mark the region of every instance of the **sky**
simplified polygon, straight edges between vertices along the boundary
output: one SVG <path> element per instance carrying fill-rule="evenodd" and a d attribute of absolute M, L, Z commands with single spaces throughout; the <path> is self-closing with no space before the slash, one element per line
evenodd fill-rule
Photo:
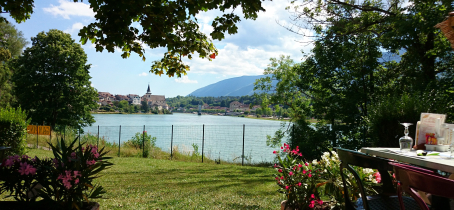
<path fill-rule="evenodd" d="M 303 57 L 302 51 L 308 53 L 313 46 L 304 44 L 306 38 L 291 32 L 279 25 L 277 21 L 283 24 L 291 24 L 290 13 L 284 8 L 290 4 L 288 0 L 263 1 L 266 12 L 260 12 L 256 21 L 243 19 L 238 25 L 238 34 L 228 35 L 221 41 L 213 41 L 220 54 L 212 61 L 195 57 L 191 60 L 184 61 L 192 68 L 183 78 L 169 77 L 165 75 L 159 76 L 149 73 L 153 61 L 160 60 L 166 50 L 162 48 L 152 49 L 146 47 L 145 62 L 137 55 L 133 53 L 126 59 L 121 58 L 121 51 L 110 53 L 106 51 L 97 52 L 91 43 L 82 46 L 88 57 L 88 62 L 91 66 L 90 73 L 92 86 L 100 92 L 107 92 L 124 95 L 131 94 L 144 95 L 149 83 L 152 94 L 173 97 L 178 95 L 185 96 L 198 89 L 225 79 L 247 75 L 261 75 L 266 66 L 270 63 L 269 59 L 281 55 L 289 55 L 298 63 Z M 23 32 L 25 38 L 30 41 L 30 37 L 34 37 L 40 32 L 46 32 L 52 29 L 58 29 L 70 34 L 76 42 L 80 44 L 80 38 L 77 34 L 82 27 L 95 21 L 94 14 L 86 1 L 76 3 L 66 0 L 47 0 L 45 1 L 35 1 L 34 12 L 28 20 L 19 24 L 8 16 L 8 21 L 16 26 L 18 30 Z M 202 32 L 208 34 L 212 32 L 211 21 L 222 13 L 218 11 L 207 11 L 196 16 Z M 237 9 L 234 12 L 241 15 L 241 10 Z"/>

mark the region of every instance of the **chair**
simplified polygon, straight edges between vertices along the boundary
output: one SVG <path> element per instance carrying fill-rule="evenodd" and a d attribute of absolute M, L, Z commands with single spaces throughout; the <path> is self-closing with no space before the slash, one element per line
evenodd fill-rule
<path fill-rule="evenodd" d="M 420 208 L 426 210 L 430 209 L 417 192 L 417 190 L 429 193 L 435 196 L 440 196 L 446 198 L 454 198 L 454 180 L 448 179 L 428 170 L 413 166 L 403 164 L 395 163 L 390 163 L 394 168 L 396 178 L 399 182 L 398 187 L 398 193 L 400 205 L 402 210 L 407 209 L 402 204 L 401 197 L 402 199 L 402 191 L 408 193 L 416 201 Z M 443 207 L 437 207 L 434 205 L 440 205 L 440 202 L 433 202 L 432 207 L 438 209 L 449 209 L 449 204 L 447 201 Z"/>
<path fill-rule="evenodd" d="M 381 158 L 370 156 L 363 153 L 341 148 L 336 148 L 341 163 L 340 166 L 342 179 L 344 187 L 344 195 L 348 195 L 348 189 L 346 179 L 343 170 L 345 168 L 352 173 L 357 183 L 360 188 L 361 198 L 354 204 L 348 196 L 344 196 L 346 209 L 363 209 L 368 210 L 381 209 L 379 210 L 388 209 L 399 209 L 399 198 L 393 185 L 391 177 L 388 172 L 393 170 L 393 167 L 389 164 L 389 160 Z M 362 182 L 357 172 L 353 169 L 352 165 L 367 168 L 377 169 L 381 176 L 381 191 L 379 195 L 367 196 Z M 412 198 L 408 197 L 404 197 L 403 200 L 406 206 L 410 209 L 420 209 Z"/>

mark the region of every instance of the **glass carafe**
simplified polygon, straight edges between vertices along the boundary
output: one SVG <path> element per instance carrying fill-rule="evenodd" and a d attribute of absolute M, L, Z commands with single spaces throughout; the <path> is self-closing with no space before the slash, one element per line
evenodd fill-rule
<path fill-rule="evenodd" d="M 412 138 L 408 136 L 409 132 L 408 127 L 413 124 L 411 123 L 401 123 L 405 128 L 404 132 L 405 136 L 404 136 L 399 139 L 400 151 L 403 152 L 410 152 L 413 145 L 413 140 Z"/>

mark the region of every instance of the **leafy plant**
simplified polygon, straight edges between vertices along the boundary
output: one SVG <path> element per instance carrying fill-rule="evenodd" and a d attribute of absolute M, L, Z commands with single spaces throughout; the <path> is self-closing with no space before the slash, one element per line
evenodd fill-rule
<path fill-rule="evenodd" d="M 200 155 L 200 153 L 198 151 L 199 146 L 197 144 L 193 143 L 192 142 L 193 151 L 192 156 L 195 156 L 196 157 Z"/>
<path fill-rule="evenodd" d="M 299 157 L 302 157 L 302 153 L 299 152 L 299 147 L 291 151 L 288 144 L 284 143 L 284 147 L 281 147 L 281 152 L 276 151 L 272 152 L 277 155 L 278 162 L 280 163 L 273 165 L 277 172 L 274 176 L 280 189 L 278 191 L 283 194 L 284 194 L 287 200 L 286 205 L 287 206 L 299 209 L 303 209 L 314 208 L 316 202 L 320 205 L 324 204 L 320 197 L 319 189 L 321 181 L 321 170 L 318 164 L 314 164 L 300 160 Z M 285 158 L 280 158 L 282 154 Z"/>
<path fill-rule="evenodd" d="M 0 176 L 3 177 L 4 183 L 0 189 L 2 193 L 8 191 L 16 200 L 23 201 L 36 201 L 37 197 L 43 198 L 43 202 L 47 202 L 62 209 L 80 209 L 84 201 L 88 202 L 90 198 L 100 198 L 105 192 L 102 186 L 92 184 L 93 180 L 99 177 L 98 173 L 106 169 L 113 164 L 106 160 L 111 158 L 103 156 L 108 152 L 104 152 L 104 148 L 100 150 L 94 145 L 83 146 L 84 144 L 75 145 L 79 138 L 74 139 L 68 146 L 62 138 L 58 147 L 49 144 L 54 154 L 55 159 L 40 159 L 36 157 L 32 159 L 26 156 L 11 156 L 4 160 L 0 169 Z"/>
<path fill-rule="evenodd" d="M 360 196 L 360 187 L 353 177 L 353 174 L 346 170 L 340 172 L 340 161 L 336 152 L 334 150 L 329 152 L 324 152 L 319 161 L 313 160 L 312 164 L 318 164 L 320 169 L 323 172 L 321 177 L 323 181 L 318 185 L 324 186 L 324 190 L 321 192 L 323 196 L 328 197 L 331 199 L 334 208 L 342 209 L 345 205 L 344 200 L 345 195 L 341 175 L 341 173 L 344 173 L 346 178 L 347 186 L 349 190 L 349 196 L 352 201 L 356 201 Z M 381 177 L 378 171 L 372 169 L 352 166 L 359 176 L 363 184 L 364 189 L 366 194 L 371 195 L 379 193 L 373 188 L 380 185 Z"/>
<path fill-rule="evenodd" d="M 20 107 L 16 109 L 8 107 L 9 108 L 0 108 L 0 146 L 8 146 L 12 148 L 6 151 L 5 155 L 13 155 L 18 154 L 20 155 L 25 154 L 26 146 L 26 129 L 29 122 L 27 119 L 26 113 Z"/>
<path fill-rule="evenodd" d="M 156 137 L 151 137 L 151 135 L 148 135 L 146 131 L 144 131 L 141 135 L 140 132 L 137 132 L 134 137 L 123 144 L 125 145 L 133 147 L 137 149 L 143 149 L 143 157 L 148 157 L 150 153 L 151 148 L 155 147 L 156 145 Z"/>

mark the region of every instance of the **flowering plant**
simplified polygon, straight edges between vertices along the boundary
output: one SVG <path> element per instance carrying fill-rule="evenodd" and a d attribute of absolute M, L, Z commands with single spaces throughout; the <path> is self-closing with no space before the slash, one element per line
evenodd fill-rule
<path fill-rule="evenodd" d="M 84 200 L 87 202 L 89 198 L 100 198 L 101 194 L 105 193 L 104 189 L 98 185 L 93 185 L 93 179 L 98 178 L 98 173 L 112 165 L 106 160 L 111 158 L 103 156 L 108 152 L 104 152 L 104 148 L 100 150 L 94 145 L 90 145 L 84 146 L 80 144 L 76 147 L 77 138 L 67 146 L 62 138 L 58 147 L 49 144 L 54 154 L 55 159 L 40 159 L 36 157 L 32 159 L 25 156 L 20 157 L 16 156 L 11 156 L 4 160 L 0 168 L 0 178 L 4 181 L 0 192 L 9 191 L 11 196 L 20 201 L 34 201 L 37 197 L 41 197 L 44 201 L 54 203 L 65 209 L 71 209 L 75 208 L 80 209 Z M 12 177 L 16 174 L 16 178 Z"/>
<path fill-rule="evenodd" d="M 318 190 L 321 176 L 320 173 L 321 171 L 318 164 L 309 163 L 299 159 L 302 155 L 299 151 L 298 146 L 295 150 L 290 150 L 289 145 L 284 143 L 284 147 L 281 147 L 282 152 L 275 151 L 272 153 L 276 154 L 279 164 L 275 164 L 274 167 L 277 172 L 275 175 L 275 179 L 279 188 L 280 186 L 279 192 L 285 195 L 287 200 L 286 205 L 287 206 L 299 209 L 315 208 L 316 203 L 322 206 L 323 202 L 320 198 Z M 281 154 L 285 156 L 285 158 L 281 158 Z"/>
<path fill-rule="evenodd" d="M 48 160 L 41 160 L 36 157 L 32 159 L 26 155 L 18 156 L 20 155 L 14 155 L 4 159 L 1 165 L 0 170 L 0 180 L 4 180 L 4 183 L 0 187 L 0 194 L 6 191 L 10 193 L 7 197 L 13 197 L 19 201 L 32 201 L 36 200 L 36 196 L 31 195 L 33 189 L 39 186 L 36 178 L 38 173 L 40 175 L 38 168 L 51 162 Z"/>
<path fill-rule="evenodd" d="M 325 182 L 319 183 L 324 186 L 323 194 L 331 198 L 336 207 L 341 208 L 345 205 L 344 200 L 344 194 L 342 178 L 341 179 L 340 161 L 336 152 L 334 151 L 330 151 L 328 152 L 324 152 L 319 162 L 318 163 L 323 173 L 322 177 Z M 381 181 L 381 177 L 379 172 L 375 170 L 367 168 L 352 166 L 353 168 L 358 174 L 363 184 L 366 194 L 377 194 L 377 192 L 373 187 L 378 186 Z M 358 199 L 360 195 L 360 188 L 358 184 L 354 180 L 353 174 L 346 170 L 344 172 L 349 191 L 349 196 L 354 202 Z M 317 160 L 312 161 L 316 162 Z"/>

